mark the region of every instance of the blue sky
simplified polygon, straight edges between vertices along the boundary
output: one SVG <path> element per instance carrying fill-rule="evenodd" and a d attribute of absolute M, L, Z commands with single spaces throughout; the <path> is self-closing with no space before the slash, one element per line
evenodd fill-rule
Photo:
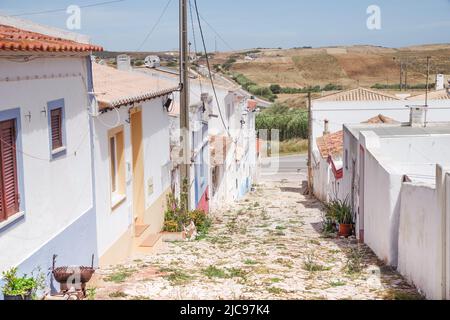
<path fill-rule="evenodd" d="M 286 47 L 311 46 L 316 47 L 332 45 L 371 44 L 392 47 L 431 43 L 448 43 L 450 38 L 450 0 L 279 0 L 275 1 L 261 0 L 197 0 L 201 14 L 233 49 L 261 47 Z M 138 48 L 157 19 L 168 0 L 126 0 L 122 2 L 107 5 L 82 9 L 81 30 L 76 32 L 90 35 L 95 43 L 102 45 L 108 50 L 132 51 Z M 178 45 L 178 0 L 173 0 L 166 14 L 156 30 L 144 46 L 143 50 L 163 50 L 176 49 Z M 16 14 L 64 8 L 72 4 L 83 6 L 108 0 L 0 0 L 0 14 Z M 68 15 L 64 12 L 22 16 L 33 21 L 65 29 Z M 366 26 L 368 16 L 366 12 L 368 5 L 378 5 L 381 9 L 382 30 L 368 30 Z M 215 34 L 208 26 L 204 25 L 208 49 L 214 49 Z M 219 50 L 230 50 L 219 38 L 217 41 Z"/>

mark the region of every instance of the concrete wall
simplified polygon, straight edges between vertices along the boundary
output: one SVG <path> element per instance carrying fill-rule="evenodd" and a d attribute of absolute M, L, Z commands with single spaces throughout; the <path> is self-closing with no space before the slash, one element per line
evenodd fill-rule
<path fill-rule="evenodd" d="M 16 108 L 20 110 L 24 189 L 21 197 L 24 207 L 24 216 L 13 224 L 0 229 L 0 272 L 14 266 L 21 266 L 20 271 L 27 273 L 39 266 L 46 272 L 52 262 L 52 254 L 59 254 L 57 264 L 90 264 L 91 254 L 97 255 L 97 246 L 95 234 L 96 225 L 93 195 L 93 180 L 88 103 L 88 61 L 86 57 L 71 58 L 39 58 L 29 62 L 0 59 L 0 98 L 0 111 Z M 65 109 L 66 155 L 50 160 L 48 120 L 45 110 L 48 102 L 64 98 Z M 5 81 L 6 76 L 11 80 Z"/>

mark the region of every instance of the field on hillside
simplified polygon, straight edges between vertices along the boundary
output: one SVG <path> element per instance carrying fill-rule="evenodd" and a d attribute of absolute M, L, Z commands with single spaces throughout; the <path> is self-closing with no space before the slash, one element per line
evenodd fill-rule
<path fill-rule="evenodd" d="M 260 86 L 269 86 L 273 84 L 278 84 L 283 87 L 301 88 L 309 86 L 324 86 L 330 83 L 343 86 L 345 88 L 360 86 L 370 87 L 376 84 L 399 84 L 399 61 L 402 60 L 407 66 L 407 79 L 409 85 L 415 85 L 426 84 L 426 57 L 431 55 L 431 73 L 430 82 L 434 83 L 434 75 L 439 72 L 450 76 L 450 45 L 428 45 L 397 49 L 369 46 L 336 47 L 328 48 L 275 49 L 265 49 L 253 50 L 254 60 L 245 60 L 246 52 L 231 52 L 214 54 L 212 64 L 221 65 L 231 62 L 228 66 L 229 72 L 242 74 Z"/>

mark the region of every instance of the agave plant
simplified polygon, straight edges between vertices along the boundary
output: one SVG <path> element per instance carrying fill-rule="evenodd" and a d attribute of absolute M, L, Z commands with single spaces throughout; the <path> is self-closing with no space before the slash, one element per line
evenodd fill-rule
<path fill-rule="evenodd" d="M 353 224 L 353 215 L 351 206 L 349 202 L 347 197 L 345 200 L 335 199 L 326 204 L 325 208 L 326 212 L 326 216 L 334 220 L 340 224 Z"/>

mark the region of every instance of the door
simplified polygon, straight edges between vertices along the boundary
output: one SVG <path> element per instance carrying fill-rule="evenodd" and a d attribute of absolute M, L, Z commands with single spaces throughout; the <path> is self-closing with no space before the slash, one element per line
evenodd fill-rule
<path fill-rule="evenodd" d="M 133 185 L 133 213 L 136 224 L 144 224 L 145 201 L 144 182 L 144 152 L 142 138 L 143 140 L 142 121 L 142 111 L 139 109 L 130 110 L 131 135 L 132 153 L 132 163 Z"/>
<path fill-rule="evenodd" d="M 358 207 L 359 219 L 359 233 L 360 241 L 364 243 L 364 193 L 365 171 L 365 151 L 363 147 L 361 145 L 360 149 L 360 153 L 359 174 L 359 203 Z"/>
<path fill-rule="evenodd" d="M 15 120 L 9 120 L 0 122 L 0 197 L 0 221 L 5 220 L 18 212 L 19 212 L 19 198 L 17 173 L 16 150 L 16 135 Z"/>

